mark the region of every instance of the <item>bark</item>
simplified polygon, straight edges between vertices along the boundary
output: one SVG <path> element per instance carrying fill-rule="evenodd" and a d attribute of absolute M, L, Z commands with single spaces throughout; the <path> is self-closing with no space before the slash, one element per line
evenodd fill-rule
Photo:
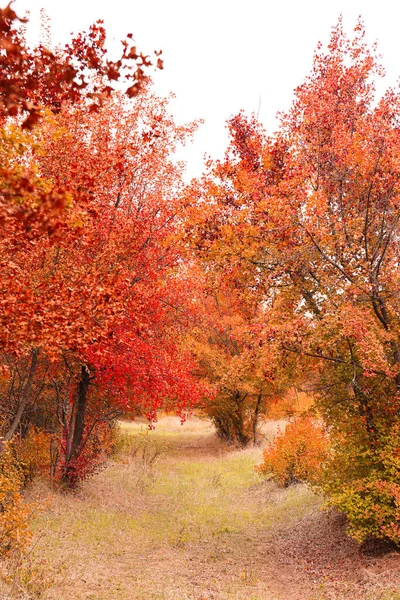
<path fill-rule="evenodd" d="M 67 447 L 64 478 L 66 483 L 70 484 L 71 472 L 70 463 L 79 454 L 83 441 L 85 425 L 85 420 L 88 396 L 89 388 L 91 379 L 90 376 L 90 371 L 86 365 L 82 365 L 81 370 L 77 396 L 73 414 L 70 424 L 70 432 Z"/>
<path fill-rule="evenodd" d="M 17 411 L 14 417 L 10 427 L 4 437 L 4 441 L 9 441 L 15 433 L 21 421 L 22 416 L 31 395 L 33 383 L 38 364 L 39 349 L 31 349 L 31 358 L 28 376 L 25 384 L 22 389 Z"/>
<path fill-rule="evenodd" d="M 257 446 L 257 435 L 258 419 L 261 406 L 262 398 L 262 392 L 261 389 L 257 398 L 256 404 L 254 412 L 253 429 L 253 444 Z"/>

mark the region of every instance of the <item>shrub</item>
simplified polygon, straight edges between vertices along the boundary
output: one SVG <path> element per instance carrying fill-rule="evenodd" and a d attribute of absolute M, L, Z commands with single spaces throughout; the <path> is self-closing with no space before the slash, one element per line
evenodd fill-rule
<path fill-rule="evenodd" d="M 260 474 L 271 475 L 276 482 L 285 487 L 293 483 L 304 481 L 312 483 L 319 480 L 322 467 L 328 457 L 328 438 L 322 425 L 307 415 L 296 419 L 289 423 L 284 432 L 279 432 L 274 441 L 263 453 L 264 459 L 263 463 L 255 468 Z"/>
<path fill-rule="evenodd" d="M 99 471 L 106 465 L 107 461 L 112 454 L 117 441 L 114 421 L 99 421 L 92 427 L 87 427 L 84 437 L 84 441 L 76 455 L 66 466 L 65 463 L 65 442 L 59 443 L 55 453 L 53 452 L 55 456 L 52 467 L 55 480 L 61 482 L 71 488 L 75 488 L 80 482 Z"/>
<path fill-rule="evenodd" d="M 137 452 L 137 436 L 131 433 L 125 431 L 119 426 L 114 427 L 114 443 L 112 451 L 112 457 L 117 460 L 122 460 L 127 457 L 134 457 Z"/>
<path fill-rule="evenodd" d="M 359 428 L 349 426 L 346 432 L 332 434 L 333 453 L 322 475 L 320 487 L 328 498 L 328 504 L 338 509 L 346 515 L 349 525 L 348 529 L 351 536 L 361 543 L 369 538 L 388 539 L 400 546 L 400 422 L 388 429 L 377 434 L 373 444 L 367 437 L 363 438 Z"/>
<path fill-rule="evenodd" d="M 35 477 L 40 476 L 49 477 L 51 469 L 51 447 L 54 436 L 39 430 L 36 426 L 31 426 L 28 431 L 27 435 L 21 439 L 15 440 L 11 447 L 23 480 L 24 486 L 32 482 Z"/>
<path fill-rule="evenodd" d="M 122 462 L 128 462 L 132 459 L 136 461 L 140 469 L 146 471 L 150 471 L 153 466 L 164 453 L 167 447 L 156 438 L 150 438 L 148 430 L 135 435 L 134 434 L 125 432 L 121 429 L 115 428 L 116 432 L 115 439 L 115 443 L 112 454 L 115 459 Z"/>
<path fill-rule="evenodd" d="M 0 556 L 5 557 L 17 552 L 23 551 L 29 544 L 31 540 L 31 532 L 29 526 L 29 518 L 32 510 L 30 506 L 24 502 L 21 491 L 24 481 L 23 472 L 17 460 L 12 448 L 13 442 L 4 445 L 0 454 Z"/>

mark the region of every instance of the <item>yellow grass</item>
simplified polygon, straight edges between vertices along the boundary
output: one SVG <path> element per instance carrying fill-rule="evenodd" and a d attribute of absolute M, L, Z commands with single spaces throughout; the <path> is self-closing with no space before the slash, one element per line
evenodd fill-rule
<path fill-rule="evenodd" d="M 278 554 L 271 556 L 287 532 L 293 532 L 299 522 L 319 513 L 321 502 L 306 486 L 295 486 L 284 491 L 254 473 L 254 465 L 261 461 L 261 449 L 253 447 L 242 451 L 229 449 L 220 442 L 209 422 L 194 418 L 181 425 L 176 417 L 164 417 L 153 431 L 149 431 L 144 423 L 122 423 L 121 428 L 127 438 L 121 455 L 105 470 L 86 482 L 76 495 L 63 495 L 38 482 L 30 494 L 48 502 L 48 508 L 36 517 L 35 528 L 37 542 L 24 575 L 10 596 L 8 587 L 3 585 L 3 598 L 42 598 L 46 600 L 213 600 L 289 600 L 297 598 L 293 584 L 285 585 Z M 310 587 L 306 597 L 315 600 L 331 598 L 319 583 Z M 265 439 L 272 439 L 281 422 L 265 424 L 264 431 Z M 399 600 L 398 596 L 389 595 L 386 600 Z"/>

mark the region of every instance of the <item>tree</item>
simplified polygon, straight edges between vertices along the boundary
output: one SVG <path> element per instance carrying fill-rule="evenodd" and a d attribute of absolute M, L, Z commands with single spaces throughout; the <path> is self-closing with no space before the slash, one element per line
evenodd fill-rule
<path fill-rule="evenodd" d="M 196 279 L 197 291 L 195 316 L 186 336 L 185 343 L 196 358 L 199 365 L 195 372 L 215 391 L 204 402 L 204 411 L 212 420 L 220 437 L 227 442 L 243 447 L 250 443 L 256 444 L 259 440 L 259 426 L 262 418 L 266 416 L 274 396 L 283 391 L 285 383 L 277 381 L 277 364 L 273 349 L 266 341 L 268 335 L 265 324 L 266 315 L 262 305 L 247 298 L 213 273 L 192 263 L 191 276 Z"/>
<path fill-rule="evenodd" d="M 373 78 L 383 72 L 373 52 L 364 43 L 364 28 L 358 23 L 353 39 L 346 38 L 340 22 L 333 32 L 327 53 L 318 46 L 311 75 L 296 91 L 293 107 L 281 120 L 281 130 L 269 139 L 254 120 L 239 116 L 231 120 L 232 142 L 224 162 L 212 165 L 209 175 L 192 187 L 189 197 L 194 245 L 240 286 L 262 296 L 270 310 L 270 325 L 274 330 L 274 339 L 280 346 L 282 365 L 292 357 L 298 362 L 298 371 L 309 369 L 313 386 L 318 395 L 318 406 L 330 428 L 331 439 L 335 450 L 329 483 L 324 486 L 331 499 L 352 518 L 353 531 L 399 539 L 395 524 L 397 518 L 399 465 L 394 458 L 400 447 L 398 432 L 400 396 L 398 229 L 399 217 L 399 92 L 391 89 L 379 100 L 375 100 Z M 368 508 L 378 486 L 384 487 L 388 509 L 384 517 Z M 381 460 L 391 438 L 396 440 L 387 462 Z M 359 512 L 353 510 L 358 501 L 361 508 Z"/>
<path fill-rule="evenodd" d="M 28 354 L 32 356 L 31 379 L 40 365 L 48 365 L 47 383 L 53 390 L 53 414 L 57 413 L 63 432 L 61 463 L 62 477 L 69 483 L 75 483 L 78 463 L 96 426 L 130 409 L 130 398 L 135 397 L 135 404 L 143 407 L 150 420 L 154 419 L 156 408 L 169 398 L 181 412 L 199 397 L 200 389 L 191 375 L 192 361 L 182 354 L 174 338 L 174 326 L 170 306 L 177 288 L 175 270 L 180 260 L 179 248 L 175 242 L 179 229 L 181 174 L 183 166 L 174 164 L 172 154 L 175 146 L 193 132 L 195 125 L 177 127 L 167 112 L 167 101 L 157 99 L 148 90 L 131 102 L 117 95 L 94 113 L 90 108 L 65 106 L 57 115 L 48 114 L 39 127 L 29 134 L 30 147 L 29 162 L 41 183 L 62 186 L 73 201 L 65 210 L 64 236 L 37 236 L 29 246 L 19 244 L 11 264 L 6 261 L 5 282 L 12 282 L 11 288 L 3 291 L 8 302 L 2 316 L 7 359 L 11 354 L 26 362 Z M 29 386 L 25 386 L 26 394 L 21 395 L 5 437 L 11 437 L 20 423 L 29 399 Z M 7 259 L 9 238 L 14 231 L 5 229 L 3 252 Z"/>
<path fill-rule="evenodd" d="M 39 122 L 45 108 L 57 115 L 63 105 L 81 103 L 89 107 L 89 111 L 97 111 L 105 99 L 115 91 L 111 84 L 121 79 L 129 85 L 125 92 L 130 98 L 137 95 L 147 80 L 146 71 L 152 64 L 150 57 L 138 52 L 133 43 L 131 33 L 123 42 L 123 53 L 117 61 L 108 60 L 105 44 L 106 33 L 101 21 L 91 26 L 88 33 L 79 34 L 64 48 L 50 49 L 41 44 L 33 50 L 27 46 L 23 32 L 17 24 L 24 24 L 27 20 L 19 17 L 11 7 L 11 3 L 0 12 L 0 127 L 4 127 L 10 117 L 16 118 L 22 130 L 31 129 Z M 59 225 L 60 216 L 68 200 L 62 187 L 49 186 L 45 189 L 37 185 L 36 175 L 27 168 L 13 168 L 13 162 L 9 161 L 0 168 L 0 221 L 2 225 L 11 220 L 16 230 L 16 243 L 20 241 L 19 229 L 23 227 L 29 231 L 31 237 L 47 233 L 54 234 Z M 15 152 L 21 154 L 20 140 L 9 136 L 7 130 L 1 134 L 8 144 L 15 145 Z M 163 64 L 158 52 L 155 60 L 158 68 L 162 68 Z"/>

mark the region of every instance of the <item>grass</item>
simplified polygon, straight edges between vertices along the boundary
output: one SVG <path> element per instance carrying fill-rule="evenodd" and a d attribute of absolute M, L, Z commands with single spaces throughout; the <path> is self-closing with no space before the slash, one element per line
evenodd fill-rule
<path fill-rule="evenodd" d="M 121 428 L 125 435 L 120 454 L 108 468 L 86 482 L 76 495 L 60 495 L 39 482 L 31 493 L 47 501 L 47 508 L 36 517 L 35 529 L 38 542 L 31 556 L 31 565 L 13 596 L 17 598 L 121 600 L 299 600 L 306 598 L 317 600 L 356 599 L 347 580 L 340 581 L 340 570 L 328 571 L 329 556 L 318 568 L 317 575 L 308 566 L 321 559 L 313 555 L 313 536 L 337 535 L 337 528 L 331 517 L 320 512 L 322 501 L 305 486 L 296 486 L 283 490 L 260 478 L 254 471 L 254 465 L 261 461 L 261 449 L 232 450 L 221 444 L 209 423 L 198 419 L 191 419 L 182 426 L 177 418 L 168 417 L 161 420 L 155 431 L 148 431 L 142 423 L 122 423 Z M 366 589 L 362 600 L 400 600 L 388 582 L 377 576 L 378 585 Z M 272 439 L 279 424 L 270 422 L 264 429 L 265 438 Z M 352 545 L 346 560 L 353 560 L 357 552 Z M 332 527 L 332 532 L 314 529 L 320 527 Z M 357 565 L 360 572 L 366 565 Z"/>

